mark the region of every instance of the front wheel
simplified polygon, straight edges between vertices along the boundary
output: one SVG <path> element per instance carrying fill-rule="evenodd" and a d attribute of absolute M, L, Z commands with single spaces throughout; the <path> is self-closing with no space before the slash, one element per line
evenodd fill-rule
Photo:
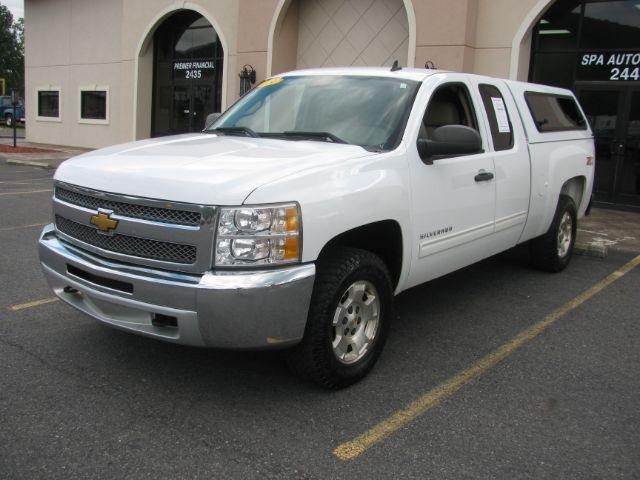
<path fill-rule="evenodd" d="M 12 127 L 13 125 L 13 115 L 11 114 L 7 114 L 5 117 L 5 125 L 8 127 Z"/>
<path fill-rule="evenodd" d="M 356 382 L 365 376 L 374 365 L 383 348 L 390 325 L 393 297 L 392 285 L 387 268 L 380 258 L 367 251 L 351 248 L 344 248 L 327 253 L 318 261 L 316 278 L 304 337 L 301 343 L 287 352 L 287 362 L 292 371 L 299 376 L 327 388 L 336 389 L 343 388 Z"/>
<path fill-rule="evenodd" d="M 531 256 L 534 266 L 540 269 L 552 272 L 558 272 L 564 270 L 568 265 L 572 257 L 577 231 L 577 212 L 575 204 L 571 197 L 561 194 L 552 223 L 548 231 L 542 236 L 531 241 Z"/>

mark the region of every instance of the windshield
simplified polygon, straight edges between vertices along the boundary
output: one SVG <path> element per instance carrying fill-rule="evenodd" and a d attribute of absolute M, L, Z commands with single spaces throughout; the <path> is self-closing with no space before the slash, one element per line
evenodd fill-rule
<path fill-rule="evenodd" d="M 234 105 L 207 130 L 229 134 L 243 134 L 291 140 L 317 140 L 358 145 L 371 150 L 389 150 L 395 148 L 400 140 L 419 82 L 407 80 L 381 77 L 347 76 L 297 76 L 272 78 L 259 85 Z"/>

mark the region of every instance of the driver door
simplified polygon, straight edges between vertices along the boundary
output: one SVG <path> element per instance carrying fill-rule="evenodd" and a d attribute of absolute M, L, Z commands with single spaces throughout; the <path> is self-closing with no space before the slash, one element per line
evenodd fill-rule
<path fill-rule="evenodd" d="M 440 276 L 477 261 L 492 254 L 491 239 L 494 229 L 495 201 L 496 194 L 493 157 L 487 148 L 487 134 L 483 123 L 479 123 L 480 103 L 463 77 L 449 76 L 434 88 L 427 88 L 433 93 L 426 99 L 423 118 L 408 147 L 411 179 L 414 235 L 413 261 L 408 286 L 416 285 Z M 418 138 L 431 139 L 436 128 L 447 125 L 464 125 L 475 129 L 480 133 L 483 143 L 483 153 L 447 157 L 425 162 L 419 155 L 416 144 Z"/>

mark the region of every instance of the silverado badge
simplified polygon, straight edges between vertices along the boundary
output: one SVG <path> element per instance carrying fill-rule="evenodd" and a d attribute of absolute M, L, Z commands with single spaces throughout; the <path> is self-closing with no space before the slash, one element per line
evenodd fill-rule
<path fill-rule="evenodd" d="M 110 218 L 111 212 L 98 211 L 98 213 L 90 217 L 90 223 L 97 227 L 98 231 L 106 233 L 109 232 L 117 227 L 119 221 Z"/>

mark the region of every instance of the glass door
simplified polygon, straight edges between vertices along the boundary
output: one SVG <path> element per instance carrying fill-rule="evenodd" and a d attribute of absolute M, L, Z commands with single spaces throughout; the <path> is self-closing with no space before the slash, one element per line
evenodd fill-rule
<path fill-rule="evenodd" d="M 194 85 L 192 88 L 192 118 L 191 131 L 200 131 L 204 129 L 206 117 L 209 114 L 213 112 L 211 107 L 212 103 L 213 89 L 211 85 Z"/>
<path fill-rule="evenodd" d="M 173 90 L 173 103 L 171 129 L 172 133 L 183 133 L 191 131 L 191 90 L 189 86 L 184 86 L 175 86 Z"/>
<path fill-rule="evenodd" d="M 587 87 L 578 90 L 578 97 L 588 119 L 594 134 L 596 155 L 594 194 L 596 201 L 609 202 L 613 200 L 614 186 L 616 182 L 616 165 L 617 161 L 616 148 L 616 141 L 618 137 L 619 118 L 618 117 L 621 105 L 621 96 L 619 90 L 606 87 Z"/>
<path fill-rule="evenodd" d="M 587 85 L 576 87 L 578 97 L 594 132 L 596 151 L 596 163 L 594 193 L 596 202 L 613 203 L 640 206 L 640 89 L 628 86 L 608 85 Z"/>
<path fill-rule="evenodd" d="M 617 186 L 618 196 L 618 201 L 623 204 L 640 206 L 640 89 L 628 91 L 626 106 L 628 110 L 623 127 L 623 136 L 621 139 L 622 148 L 621 157 L 621 172 L 619 176 L 619 182 Z"/>

